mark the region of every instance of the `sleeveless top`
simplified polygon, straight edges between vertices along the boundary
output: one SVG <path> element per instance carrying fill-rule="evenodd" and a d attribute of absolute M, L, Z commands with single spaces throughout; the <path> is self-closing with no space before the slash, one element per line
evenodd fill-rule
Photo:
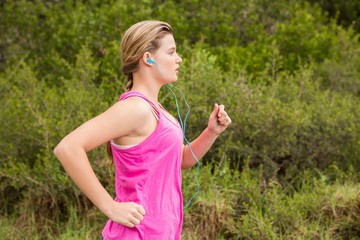
<path fill-rule="evenodd" d="M 112 142 L 111 145 L 115 168 L 115 184 L 116 196 L 115 201 L 122 202 L 134 202 L 144 206 L 146 213 L 142 221 L 137 225 L 132 228 L 127 227 L 109 220 L 102 231 L 102 235 L 105 240 L 176 240 L 180 240 L 183 220 L 183 202 L 181 188 L 181 165 L 183 141 L 183 134 L 180 126 L 178 122 L 174 123 L 159 109 L 166 111 L 160 104 L 157 106 L 149 100 L 143 95 L 137 92 L 130 91 L 120 95 L 120 101 L 132 97 L 139 97 L 147 101 L 155 111 L 158 117 L 158 124 L 156 128 L 147 138 L 137 145 L 126 148 L 120 148 Z"/>

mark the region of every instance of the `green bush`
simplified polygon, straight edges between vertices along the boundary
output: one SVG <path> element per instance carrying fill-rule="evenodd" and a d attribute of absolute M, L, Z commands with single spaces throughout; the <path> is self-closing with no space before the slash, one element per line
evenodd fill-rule
<path fill-rule="evenodd" d="M 232 126 L 219 138 L 214 147 L 203 159 L 204 164 L 216 164 L 220 169 L 223 164 L 227 163 L 234 169 L 241 169 L 248 158 L 252 167 L 262 166 L 264 182 L 280 176 L 282 184 L 302 177 L 298 174 L 307 169 L 323 169 L 335 165 L 342 171 L 353 168 L 359 169 L 357 158 L 359 153 L 358 142 L 359 131 L 358 100 L 355 96 L 329 91 L 323 91 L 313 79 L 314 74 L 310 66 L 302 68 L 293 74 L 273 71 L 275 59 L 262 74 L 266 85 L 256 85 L 246 81 L 246 75 L 233 77 L 232 73 L 223 73 L 216 63 L 216 57 L 200 47 L 193 49 L 192 59 L 184 59 L 181 79 L 175 85 L 185 92 L 192 111 L 188 119 L 186 134 L 189 140 L 193 139 L 205 127 L 214 102 L 224 103 L 233 120 Z M 38 79 L 30 66 L 20 63 L 15 69 L 9 69 L 1 80 L 5 106 L 0 122 L 6 127 L 1 130 L 3 150 L 1 166 L 1 197 L 4 203 L 2 211 L 8 214 L 15 213 L 21 217 L 31 215 L 40 221 L 45 222 L 49 219 L 67 221 L 75 208 L 78 213 L 93 208 L 89 202 L 69 180 L 52 153 L 52 149 L 61 138 L 75 127 L 106 109 L 116 98 L 107 96 L 111 82 L 95 83 L 100 63 L 91 57 L 91 51 L 84 46 L 77 56 L 77 60 L 73 65 L 62 59 L 63 65 L 69 68 L 70 79 L 60 78 L 56 87 L 50 87 Z M 112 168 L 108 163 L 103 147 L 92 152 L 90 157 L 97 174 L 104 185 L 113 193 Z M 234 206 L 227 209 L 224 200 L 218 199 L 214 202 L 206 201 L 199 206 L 200 211 L 216 208 L 217 212 L 208 212 L 205 216 L 219 215 L 213 223 L 225 222 L 233 228 L 236 222 L 231 216 Z M 256 219 L 269 228 L 262 229 L 259 234 L 272 235 L 289 222 L 273 227 L 270 219 Z M 176 113 L 174 100 L 168 90 L 164 88 L 162 92 L 162 99 L 171 112 Z M 184 193 L 185 199 L 189 199 L 191 191 L 196 191 L 193 175 L 185 175 L 184 184 L 189 188 Z M 253 197 L 262 198 L 261 192 L 250 190 L 254 196 L 243 198 L 244 203 L 251 201 Z M 245 216 L 241 229 L 248 229 L 252 212 Z M 208 231 L 211 236 L 222 231 L 198 227 L 197 231 Z M 180 105 L 183 115 L 187 109 L 181 100 Z M 204 187 L 214 188 L 210 181 L 204 181 L 209 184 Z M 207 192 L 205 197 L 210 197 L 215 193 Z M 182 95 L 175 89 L 177 95 L 180 100 Z M 261 213 L 259 209 L 254 209 L 256 215 Z M 236 178 L 232 184 L 238 185 Z M 263 218 L 262 214 L 254 217 Z"/>
<path fill-rule="evenodd" d="M 276 72 L 276 64 L 268 64 L 268 69 L 262 73 L 263 81 L 269 83 L 265 85 L 255 85 L 248 82 L 245 75 L 237 76 L 222 73 L 216 63 L 216 58 L 205 51 L 200 49 L 193 54 L 191 59 L 185 59 L 182 79 L 176 84 L 188 94 L 188 100 L 193 109 L 188 120 L 188 133 L 191 138 L 199 134 L 199 126 L 205 127 L 207 123 L 208 113 L 210 113 L 215 102 L 224 103 L 233 121 L 229 130 L 218 141 L 217 146 L 210 151 L 210 159 L 229 159 L 235 167 L 245 159 L 250 158 L 252 166 L 266 165 L 266 172 L 271 176 L 278 173 L 283 174 L 287 171 L 293 172 L 303 168 L 313 168 L 324 169 L 334 162 L 344 169 L 351 166 L 360 167 L 356 159 L 359 154 L 358 139 L 359 133 L 359 112 L 355 110 L 359 105 L 359 100 L 354 96 L 328 91 L 323 91 L 316 80 L 314 72 L 310 66 L 302 68 L 294 74 L 283 72 Z M 281 62 L 281 60 L 274 59 L 270 62 Z"/>
<path fill-rule="evenodd" d="M 158 19 L 168 21 L 174 27 L 179 53 L 183 59 L 179 81 L 174 86 L 182 90 L 192 110 L 186 122 L 186 137 L 192 141 L 205 127 L 215 102 L 224 104 L 233 122 L 203 159 L 200 174 L 201 192 L 186 211 L 183 235 L 185 239 L 299 239 L 350 238 L 359 233 L 358 187 L 360 163 L 359 62 L 359 35 L 351 28 L 345 29 L 327 17 L 319 7 L 297 1 L 230 1 L 224 2 L 202 1 L 82 1 L 23 1 L 1 2 L 0 69 L 0 99 L 2 103 L 0 118 L 0 215 L 5 226 L 0 232 L 2 236 L 23 239 L 25 234 L 17 234 L 10 225 L 19 225 L 22 232 L 37 239 L 67 238 L 90 239 L 100 231 L 106 220 L 70 181 L 52 151 L 59 140 L 80 124 L 102 112 L 115 102 L 124 90 L 125 78 L 121 75 L 118 51 L 121 35 L 131 24 L 144 19 Z M 106 158 L 105 147 L 90 152 L 91 162 L 101 182 L 113 194 L 113 167 Z M 184 200 L 188 200 L 197 189 L 194 178 L 195 170 L 184 171 Z M 165 86 L 160 93 L 160 101 L 176 116 L 175 98 Z M 182 118 L 186 115 L 187 108 L 179 89 L 171 88 L 178 97 Z"/>
<path fill-rule="evenodd" d="M 98 64 L 93 62 L 88 49 L 83 48 L 78 55 L 76 64 L 72 71 L 72 79 L 59 79 L 63 84 L 63 88 L 47 87 L 44 81 L 37 79 L 32 69 L 24 63 L 20 63 L 17 67 L 8 72 L 5 77 L 1 78 L 1 89 L 3 89 L 3 107 L 0 122 L 3 127 L 0 132 L 1 138 L 0 143 L 2 147 L 1 156 L 1 183 L 0 187 L 1 211 L 7 213 L 15 213 L 23 217 L 35 214 L 39 221 L 46 219 L 61 219 L 61 215 L 65 215 L 69 208 L 76 206 L 77 209 L 88 208 L 90 204 L 71 183 L 53 153 L 53 149 L 57 143 L 63 137 L 74 128 L 92 117 L 94 113 L 99 113 L 107 108 L 107 102 L 103 101 L 105 97 L 104 91 L 93 83 Z M 104 159 L 104 148 L 91 152 L 91 158 L 98 174 L 102 176 L 108 176 L 110 172 Z M 104 185 L 111 185 L 112 181 L 107 178 L 103 177 Z"/>

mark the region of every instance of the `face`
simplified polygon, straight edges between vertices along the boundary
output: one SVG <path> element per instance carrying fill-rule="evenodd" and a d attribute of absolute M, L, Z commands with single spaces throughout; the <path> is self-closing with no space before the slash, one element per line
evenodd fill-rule
<path fill-rule="evenodd" d="M 178 77 L 179 70 L 180 64 L 182 60 L 179 56 L 176 51 L 176 44 L 173 35 L 169 34 L 166 34 L 160 41 L 160 46 L 159 48 L 153 56 L 154 61 L 157 63 L 157 67 L 160 72 L 161 76 L 161 79 L 166 82 L 164 83 L 169 83 L 176 82 Z"/>

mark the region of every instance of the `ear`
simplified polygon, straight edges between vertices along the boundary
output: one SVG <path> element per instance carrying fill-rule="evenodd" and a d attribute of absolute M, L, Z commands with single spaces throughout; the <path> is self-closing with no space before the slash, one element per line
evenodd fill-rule
<path fill-rule="evenodd" d="M 152 66 L 153 64 L 149 62 L 148 63 L 148 59 L 151 59 L 151 53 L 149 52 L 145 52 L 143 55 L 141 61 L 142 59 L 143 63 L 149 66 Z"/>

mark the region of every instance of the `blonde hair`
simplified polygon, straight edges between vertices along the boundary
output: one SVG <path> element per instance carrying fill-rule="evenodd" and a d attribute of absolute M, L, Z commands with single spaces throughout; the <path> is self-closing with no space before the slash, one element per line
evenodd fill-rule
<path fill-rule="evenodd" d="M 139 67 L 139 61 L 145 52 L 154 53 L 160 46 L 158 41 L 168 34 L 173 34 L 173 29 L 168 23 L 160 21 L 152 20 L 148 20 L 139 22 L 133 25 L 125 32 L 121 42 L 120 48 L 121 60 L 121 69 L 123 73 L 126 77 L 128 81 L 126 88 L 128 90 L 132 89 L 133 81 L 133 73 L 137 71 Z"/>

